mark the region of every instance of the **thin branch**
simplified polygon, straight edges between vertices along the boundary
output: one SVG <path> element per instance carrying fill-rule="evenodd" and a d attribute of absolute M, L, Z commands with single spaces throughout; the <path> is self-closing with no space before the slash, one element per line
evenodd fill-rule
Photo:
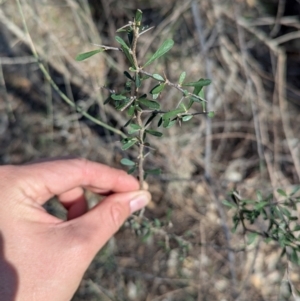
<path fill-rule="evenodd" d="M 175 84 L 171 82 L 167 79 L 166 79 L 164 83 L 175 88 L 181 92 L 186 96 L 186 95 L 189 96 L 194 97 L 202 101 L 207 102 L 207 100 L 199 96 L 189 92 L 186 93 L 186 89 L 185 91 L 179 84 Z M 146 75 L 158 81 L 152 74 L 141 69 L 137 70 L 141 73 Z"/>
<path fill-rule="evenodd" d="M 122 51 L 122 49 L 117 47 L 113 47 L 99 44 L 91 43 L 92 45 L 100 47 L 104 49 L 105 50 L 111 50 Z"/>

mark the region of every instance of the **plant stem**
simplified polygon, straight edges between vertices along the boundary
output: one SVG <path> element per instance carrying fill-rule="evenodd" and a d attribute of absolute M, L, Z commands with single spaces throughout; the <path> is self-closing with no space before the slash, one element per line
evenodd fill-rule
<path fill-rule="evenodd" d="M 144 160 L 144 143 L 143 138 L 145 129 L 143 125 L 142 119 L 141 117 L 142 113 L 143 112 L 139 111 L 137 113 L 137 121 L 139 126 L 141 126 L 141 128 L 139 132 L 139 138 L 140 142 L 139 147 L 139 154 L 138 159 L 139 159 L 138 163 L 139 173 L 139 177 L 140 189 L 142 190 L 144 187 L 144 170 L 143 166 Z"/>
<path fill-rule="evenodd" d="M 143 123 L 142 118 L 143 111 L 137 111 L 137 122 L 141 129 L 139 131 L 139 146 L 138 167 L 139 179 L 140 189 L 143 190 L 144 188 L 144 169 L 143 165 L 144 161 L 144 136 L 145 128 Z M 136 50 L 138 37 L 139 37 L 139 27 L 134 22 L 133 27 L 133 33 L 132 50 L 132 54 L 135 67 L 137 71 L 135 76 L 139 76 L 139 69 Z M 138 87 L 135 86 L 134 96 L 137 98 Z"/>

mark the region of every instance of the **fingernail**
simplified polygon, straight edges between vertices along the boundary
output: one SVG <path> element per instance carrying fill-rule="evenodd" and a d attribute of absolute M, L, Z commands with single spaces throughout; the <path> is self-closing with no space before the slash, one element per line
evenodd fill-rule
<path fill-rule="evenodd" d="M 138 195 L 130 201 L 130 205 L 131 213 L 133 213 L 141 209 L 147 205 L 150 200 L 150 194 L 145 192 L 146 193 L 143 193 Z"/>

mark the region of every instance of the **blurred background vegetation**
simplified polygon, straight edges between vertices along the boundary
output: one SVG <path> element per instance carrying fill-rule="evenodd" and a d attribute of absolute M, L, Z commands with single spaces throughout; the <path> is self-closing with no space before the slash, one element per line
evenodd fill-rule
<path fill-rule="evenodd" d="M 29 31 L 41 60 L 61 90 L 90 114 L 119 129 L 125 124 L 127 117 L 102 103 L 109 94 L 99 88 L 104 85 L 114 89 L 122 87 L 124 80 L 123 71 L 128 68 L 120 52 L 106 52 L 83 62 L 75 62 L 74 58 L 79 53 L 95 49 L 92 43 L 116 46 L 115 31 L 132 19 L 137 8 L 143 10 L 145 23 L 156 28 L 140 38 L 140 59 L 149 50 L 151 54 L 166 38 L 174 38 L 175 45 L 170 53 L 148 69 L 153 73 L 165 73 L 171 81 L 176 82 L 182 70 L 187 71 L 187 79 L 210 78 L 213 82 L 206 94 L 210 107 L 217 115 L 210 121 L 203 117 L 194 117 L 190 123 L 166 131 L 164 140 L 153 139 L 156 150 L 148 159 L 148 165 L 163 168 L 163 175 L 148 179 L 153 198 L 144 215 L 152 222 L 140 228 L 129 221 L 96 257 L 86 274 L 73 300 L 112 300 L 117 301 L 126 300 L 228 300 L 294 300 L 300 285 L 300 275 L 297 267 L 280 258 L 280 248 L 275 244 L 266 244 L 260 239 L 248 246 L 241 229 L 231 234 L 232 214 L 223 207 L 222 202 L 233 188 L 245 198 L 254 198 L 257 191 L 268 194 L 281 187 L 290 192 L 300 179 L 300 85 L 300 0 L 167 0 L 163 1 L 69 0 L 22 0 L 22 5 Z M 18 164 L 47 157 L 81 156 L 120 168 L 119 162 L 123 155 L 118 136 L 94 124 L 65 104 L 41 73 L 30 49 L 16 2 L 12 0 L 0 0 L 0 164 Z M 172 92 L 163 94 L 160 101 L 172 108 L 178 97 Z M 54 202 L 47 209 L 63 218 L 65 212 Z M 148 228 L 154 227 L 151 235 L 143 235 Z M 96 201 L 95 196 L 90 195 L 91 203 Z M 262 230 L 263 223 L 254 226 Z"/>

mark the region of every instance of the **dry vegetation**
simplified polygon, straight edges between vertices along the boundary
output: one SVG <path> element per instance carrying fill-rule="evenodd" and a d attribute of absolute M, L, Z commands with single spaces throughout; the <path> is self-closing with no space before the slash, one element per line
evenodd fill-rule
<path fill-rule="evenodd" d="M 242 233 L 231 234 L 231 213 L 220 204 L 230 190 L 235 189 L 246 198 L 253 198 L 257 189 L 267 194 L 281 187 L 289 191 L 300 179 L 300 122 L 299 81 L 300 21 L 293 14 L 299 11 L 299 1 L 219 0 L 178 1 L 174 0 L 157 1 L 51 0 L 23 0 L 22 5 L 31 35 L 40 58 L 61 90 L 92 115 L 121 129 L 127 118 L 109 106 L 102 106 L 107 93 L 98 88 L 104 84 L 117 88 L 124 82 L 122 73 L 127 67 L 121 53 L 115 52 L 96 56 L 86 62 L 78 63 L 73 60 L 76 54 L 93 49 L 92 43 L 115 46 L 115 30 L 128 22 L 137 8 L 143 10 L 146 23 L 157 27 L 141 38 L 140 58 L 149 50 L 153 51 L 165 38 L 174 38 L 175 46 L 167 57 L 152 67 L 152 71 L 165 72 L 170 80 L 177 81 L 181 71 L 185 70 L 191 79 L 209 77 L 214 83 L 206 92 L 211 109 L 217 113 L 211 122 L 202 117 L 193 118 L 191 123 L 166 131 L 164 140 L 153 140 L 156 150 L 146 163 L 164 169 L 163 176 L 149 179 L 153 200 L 145 214 L 149 220 L 159 219 L 162 228 L 154 230 L 155 234 L 143 240 L 140 229 L 134 231 L 129 221 L 95 258 L 85 276 L 73 300 L 137 300 L 157 301 L 162 300 L 292 300 L 293 296 L 288 293 L 288 282 L 295 288 L 300 284 L 300 277 L 296 267 L 290 266 L 287 274 L 287 263 L 279 258 L 280 250 L 275 244 L 266 244 L 260 240 L 248 247 Z M 15 1 L 1 0 L 0 5 L 0 164 L 17 164 L 46 157 L 81 156 L 118 167 L 122 154 L 118 136 L 94 124 L 67 106 L 44 78 L 32 54 Z M 163 94 L 161 100 L 167 104 L 178 100 L 172 92 Z M 47 209 L 63 217 L 63 212 L 54 202 Z"/>

